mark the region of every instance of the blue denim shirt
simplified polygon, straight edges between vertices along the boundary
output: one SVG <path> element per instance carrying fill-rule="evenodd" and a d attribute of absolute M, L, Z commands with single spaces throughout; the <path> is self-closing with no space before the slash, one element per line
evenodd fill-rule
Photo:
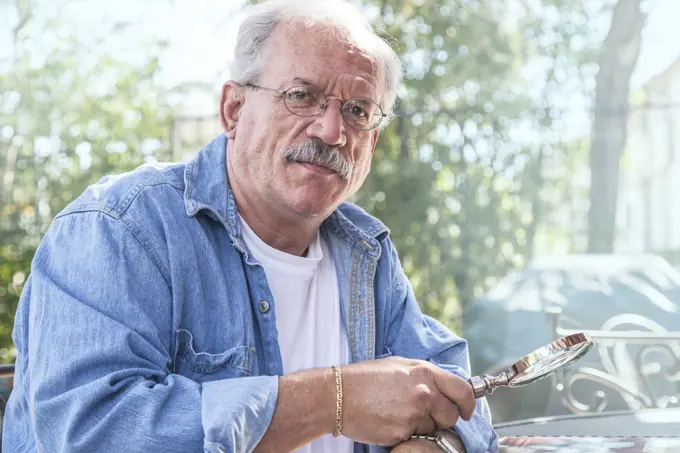
<path fill-rule="evenodd" d="M 276 307 L 262 267 L 249 254 L 240 234 L 235 201 L 226 177 L 226 138 L 220 135 L 188 163 L 159 167 L 145 166 L 127 174 L 105 178 L 90 188 L 57 216 L 39 246 L 17 311 L 14 338 L 18 353 L 15 387 L 7 406 L 3 430 L 3 450 L 10 453 L 40 452 L 251 452 L 264 435 L 274 412 L 282 366 L 275 321 Z M 352 362 L 395 355 L 432 361 L 459 376 L 468 377 L 469 362 L 466 342 L 420 311 L 384 224 L 348 202 L 335 211 L 321 226 L 337 268 L 343 316 L 346 324 Z M 455 428 L 470 453 L 497 450 L 497 437 L 487 420 L 489 407 L 481 399 L 471 422 L 459 421 Z M 385 448 L 356 445 L 355 451 L 383 452 Z"/>

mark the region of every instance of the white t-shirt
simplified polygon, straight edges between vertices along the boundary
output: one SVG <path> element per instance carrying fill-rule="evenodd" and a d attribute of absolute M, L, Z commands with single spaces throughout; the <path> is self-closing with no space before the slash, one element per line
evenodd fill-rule
<path fill-rule="evenodd" d="M 342 319 L 337 278 L 332 256 L 321 234 L 317 233 L 305 257 L 288 254 L 269 246 L 258 237 L 241 218 L 240 223 L 244 240 L 254 258 L 263 266 L 275 303 L 276 324 L 284 374 L 290 374 L 303 369 L 328 367 L 349 363 L 347 337 Z M 342 435 L 338 440 L 328 434 L 295 451 L 305 453 L 352 453 L 354 443 Z"/>

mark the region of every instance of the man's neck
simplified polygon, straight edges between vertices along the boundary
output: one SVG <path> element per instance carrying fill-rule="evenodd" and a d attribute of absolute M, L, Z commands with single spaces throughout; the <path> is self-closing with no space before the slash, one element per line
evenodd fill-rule
<path fill-rule="evenodd" d="M 307 218 L 293 214 L 289 217 L 278 214 L 279 206 L 273 206 L 265 200 L 261 200 L 256 196 L 248 196 L 249 191 L 245 190 L 233 173 L 228 161 L 227 166 L 228 180 L 238 208 L 239 215 L 262 241 L 274 248 L 286 253 L 304 257 L 311 242 L 314 238 L 323 219 Z"/>
<path fill-rule="evenodd" d="M 318 225 L 311 226 L 311 229 L 304 227 L 298 223 L 292 224 L 282 219 L 276 220 L 272 220 L 273 216 L 269 214 L 265 218 L 258 209 L 243 209 L 254 207 L 250 202 L 240 203 L 237 196 L 237 203 L 240 216 L 260 239 L 268 245 L 283 252 L 298 256 L 305 256 L 311 242 L 314 238 L 318 229 Z"/>

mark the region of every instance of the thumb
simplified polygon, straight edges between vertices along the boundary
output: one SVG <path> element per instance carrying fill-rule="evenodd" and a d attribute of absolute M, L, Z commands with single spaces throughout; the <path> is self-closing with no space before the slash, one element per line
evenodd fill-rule
<path fill-rule="evenodd" d="M 466 380 L 454 374 L 435 366 L 434 376 L 435 384 L 443 395 L 444 395 L 458 407 L 460 415 L 464 420 L 470 420 L 474 412 L 476 405 L 473 389 L 470 383 Z"/>

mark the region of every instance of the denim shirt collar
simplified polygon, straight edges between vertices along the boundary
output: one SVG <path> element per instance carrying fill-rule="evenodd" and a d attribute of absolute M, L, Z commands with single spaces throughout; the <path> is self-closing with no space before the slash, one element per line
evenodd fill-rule
<path fill-rule="evenodd" d="M 228 181 L 226 162 L 226 149 L 227 139 L 225 135 L 221 134 L 204 147 L 186 166 L 184 177 L 185 183 L 184 200 L 187 215 L 194 216 L 199 212 L 205 210 L 207 214 L 222 223 L 237 246 L 242 244 L 236 201 Z M 355 208 L 350 210 L 349 204 L 344 203 L 325 220 L 322 226 L 351 246 L 364 252 L 377 259 L 380 254 L 379 241 L 389 233 L 387 227 L 377 219 Z"/>
<path fill-rule="evenodd" d="M 201 211 L 206 210 L 209 215 L 222 223 L 228 231 L 231 236 L 238 236 L 237 206 L 228 183 L 226 163 L 226 136 L 220 135 L 203 148 L 186 166 L 184 177 L 185 186 L 184 197 L 185 207 L 187 215 L 194 216 Z"/>

